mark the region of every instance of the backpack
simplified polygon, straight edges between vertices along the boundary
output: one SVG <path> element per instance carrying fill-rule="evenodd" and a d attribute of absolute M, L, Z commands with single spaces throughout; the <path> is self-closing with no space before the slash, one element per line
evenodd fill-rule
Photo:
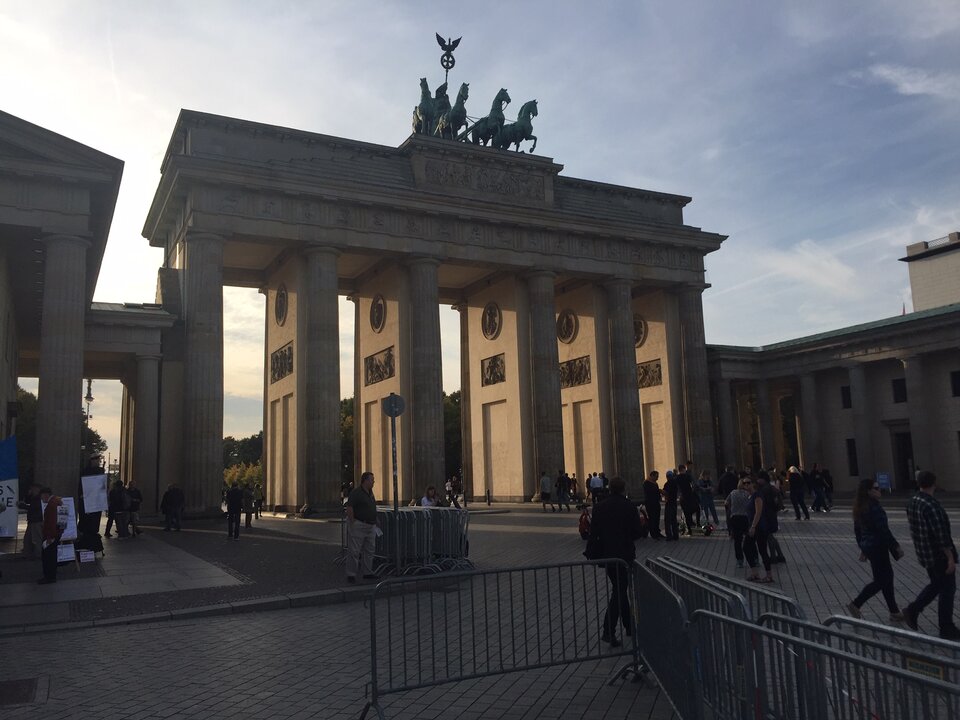
<path fill-rule="evenodd" d="M 585 540 L 589 537 L 591 526 L 590 510 L 585 508 L 581 514 L 579 520 L 578 527 L 581 538 Z"/>

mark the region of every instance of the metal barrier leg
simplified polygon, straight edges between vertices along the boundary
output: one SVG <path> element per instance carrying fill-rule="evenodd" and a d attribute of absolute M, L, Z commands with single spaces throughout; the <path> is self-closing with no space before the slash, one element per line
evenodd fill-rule
<path fill-rule="evenodd" d="M 617 573 L 628 572 L 627 578 L 628 582 L 627 589 L 628 607 L 620 607 L 620 618 L 627 618 L 631 631 L 630 635 L 633 646 L 633 656 L 626 664 L 614 671 L 606 684 L 610 686 L 628 677 L 635 683 L 644 682 L 649 670 L 642 661 L 638 639 L 639 625 L 636 618 L 638 612 L 635 588 L 636 574 L 618 566 Z M 629 602 L 630 597 L 634 598 L 634 604 L 630 607 Z M 610 588 L 612 593 L 616 593 L 616 586 Z"/>

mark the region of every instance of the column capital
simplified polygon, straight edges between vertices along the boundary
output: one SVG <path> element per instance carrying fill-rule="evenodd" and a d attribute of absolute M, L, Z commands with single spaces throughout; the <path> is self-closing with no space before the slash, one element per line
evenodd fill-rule
<path fill-rule="evenodd" d="M 92 244 L 90 240 L 77 235 L 53 233 L 41 236 L 40 241 L 46 246 L 57 244 L 68 243 L 77 244 L 88 250 Z"/>
<path fill-rule="evenodd" d="M 898 359 L 904 369 L 908 368 L 908 365 L 915 364 L 919 364 L 922 362 L 923 356 L 921 353 L 915 353 L 898 358 Z"/>
<path fill-rule="evenodd" d="M 441 264 L 440 259 L 436 257 L 427 255 L 415 255 L 405 260 L 404 265 L 408 267 L 412 267 L 417 265 L 428 264 L 437 267 Z"/>
<path fill-rule="evenodd" d="M 135 358 L 138 364 L 142 361 L 146 362 L 151 361 L 158 361 L 162 360 L 162 355 L 156 354 L 136 354 Z"/>
<path fill-rule="evenodd" d="M 711 287 L 710 283 L 702 282 L 697 283 L 684 283 L 676 286 L 675 291 L 678 294 L 688 294 L 692 295 L 695 294 L 700 295 L 706 289 Z"/>
<path fill-rule="evenodd" d="M 204 231 L 191 229 L 186 232 L 184 236 L 185 243 L 199 243 L 199 242 L 214 243 L 213 242 L 222 244 L 225 241 L 223 236 L 215 233 Z"/>
<path fill-rule="evenodd" d="M 554 279 L 557 277 L 557 273 L 552 270 L 541 268 L 534 268 L 522 273 L 521 277 L 527 280 L 534 278 L 547 278 Z"/>
<path fill-rule="evenodd" d="M 325 245 L 311 243 L 303 247 L 301 251 L 304 257 L 314 254 L 326 254 L 331 255 L 336 258 L 342 254 L 338 249 Z"/>
<path fill-rule="evenodd" d="M 632 289 L 634 282 L 631 278 L 620 276 L 611 276 L 602 280 L 602 285 L 609 288 L 622 287 L 625 285 Z"/>

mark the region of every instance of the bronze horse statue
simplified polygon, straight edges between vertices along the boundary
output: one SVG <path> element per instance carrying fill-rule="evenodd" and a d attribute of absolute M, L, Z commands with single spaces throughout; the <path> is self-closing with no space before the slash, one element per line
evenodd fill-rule
<path fill-rule="evenodd" d="M 420 78 L 421 96 L 420 103 L 414 108 L 412 125 L 414 134 L 430 134 L 435 126 L 434 117 L 435 100 L 431 96 L 428 84 L 426 78 Z"/>
<path fill-rule="evenodd" d="M 521 152 L 520 142 L 533 139 L 533 146 L 529 149 L 532 154 L 536 147 L 537 137 L 532 134 L 532 123 L 531 118 L 538 116 L 537 100 L 532 100 L 523 104 L 518 114 L 517 122 L 503 125 L 493 139 L 493 146 L 502 149 L 509 149 L 510 144 L 515 144 L 517 152 Z"/>
<path fill-rule="evenodd" d="M 477 121 L 470 130 L 472 144 L 483 144 L 484 146 L 496 136 L 505 121 L 503 109 L 511 100 L 506 89 L 501 88 L 493 101 L 489 115 Z"/>
<path fill-rule="evenodd" d="M 468 98 L 469 83 L 462 83 L 458 93 L 457 100 L 453 107 L 445 113 L 439 116 L 435 134 L 443 138 L 453 140 L 457 138 L 461 128 L 466 126 L 467 122 L 465 103 Z"/>

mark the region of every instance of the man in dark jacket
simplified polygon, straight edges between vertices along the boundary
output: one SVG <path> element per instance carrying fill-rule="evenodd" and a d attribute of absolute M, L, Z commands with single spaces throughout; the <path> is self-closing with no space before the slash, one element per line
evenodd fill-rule
<path fill-rule="evenodd" d="M 185 503 L 185 499 L 182 490 L 179 489 L 175 483 L 171 483 L 162 498 L 160 508 L 165 517 L 165 531 L 170 531 L 172 526 L 175 531 L 181 531 L 182 512 Z"/>
<path fill-rule="evenodd" d="M 235 481 L 227 492 L 225 500 L 227 507 L 228 531 L 228 539 L 239 540 L 239 535 L 240 518 L 243 502 L 243 493 L 239 486 L 239 482 Z"/>
<path fill-rule="evenodd" d="M 664 530 L 667 541 L 675 541 L 679 540 L 679 526 L 677 516 L 678 508 L 679 486 L 675 475 L 672 471 L 668 471 L 666 481 L 662 489 L 662 493 L 664 498 Z"/>
<path fill-rule="evenodd" d="M 641 536 L 642 528 L 637 508 L 624 496 L 625 484 L 621 478 L 613 477 L 609 483 L 610 495 L 595 507 L 591 527 L 591 537 L 599 541 L 603 557 L 623 560 L 625 564 L 609 563 L 605 569 L 611 584 L 611 594 L 604 620 L 602 640 L 614 647 L 621 645 L 615 634 L 618 623 L 622 624 L 628 636 L 633 633 L 628 593 L 630 566 L 636 556 L 634 541 Z"/>
<path fill-rule="evenodd" d="M 644 505 L 647 515 L 651 539 L 661 539 L 663 536 L 660 530 L 660 489 L 658 485 L 659 474 L 657 470 L 652 470 L 643 484 L 644 500 Z"/>
<path fill-rule="evenodd" d="M 22 554 L 24 558 L 32 559 L 41 558 L 43 513 L 40 488 L 37 484 L 30 484 L 26 500 L 18 502 L 18 507 L 26 510 L 27 527 L 24 533 Z"/>

